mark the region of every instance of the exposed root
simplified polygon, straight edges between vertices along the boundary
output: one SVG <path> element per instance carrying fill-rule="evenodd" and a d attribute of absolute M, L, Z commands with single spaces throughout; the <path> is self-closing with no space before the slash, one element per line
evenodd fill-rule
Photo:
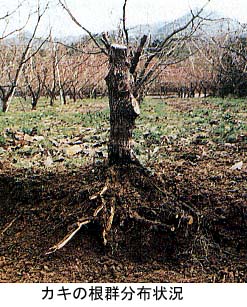
<path fill-rule="evenodd" d="M 73 230 L 68 233 L 62 240 L 50 248 L 49 248 L 48 252 L 44 253 L 47 255 L 55 252 L 65 246 L 74 236 L 81 228 L 83 226 L 88 224 L 93 221 L 95 221 L 98 217 L 101 211 L 104 209 L 107 211 L 105 199 L 104 200 L 103 196 L 106 192 L 108 188 L 107 185 L 101 190 L 101 192 L 94 195 L 90 197 L 90 200 L 94 200 L 100 197 L 102 204 L 97 207 L 94 211 L 93 215 L 86 218 L 82 218 L 72 225 Z M 102 236 L 104 245 L 106 245 L 107 241 L 106 237 L 111 228 L 112 223 L 113 221 L 115 210 L 115 205 L 113 205 L 112 207 L 111 205 L 110 215 L 105 224 L 103 228 Z"/>
<path fill-rule="evenodd" d="M 81 228 L 82 226 L 87 224 L 91 222 L 92 221 L 92 217 L 90 217 L 85 219 L 80 222 L 79 221 L 74 225 L 76 225 L 76 229 L 75 229 L 66 235 L 61 241 L 50 248 L 49 249 L 45 254 L 46 255 L 53 253 L 65 246 L 74 236 Z"/>
<path fill-rule="evenodd" d="M 97 197 L 101 197 L 102 198 L 104 194 L 105 194 L 108 189 L 108 187 L 106 184 L 103 189 L 102 188 L 101 192 L 94 195 L 90 197 L 90 200 L 93 200 L 99 198 Z"/>
<path fill-rule="evenodd" d="M 174 231 L 175 229 L 175 227 L 173 226 L 167 225 L 158 221 L 153 221 L 145 218 L 141 216 L 136 212 L 131 212 L 130 217 L 131 218 L 141 223 L 148 225 L 152 227 L 160 227 L 167 230 Z"/>
<path fill-rule="evenodd" d="M 21 215 L 19 215 L 13 219 L 3 230 L 2 232 L 1 230 L 0 237 L 2 237 L 6 231 L 10 228 Z"/>
<path fill-rule="evenodd" d="M 115 213 L 115 205 L 112 205 L 111 207 L 110 214 L 109 218 L 107 220 L 102 233 L 103 241 L 103 243 L 106 247 L 107 242 L 107 238 L 106 238 L 108 233 L 110 232 L 114 217 Z"/>
<path fill-rule="evenodd" d="M 104 171 L 104 176 L 101 174 L 97 174 L 97 178 L 101 175 L 105 183 L 97 192 L 91 196 L 87 194 L 88 190 L 84 192 L 87 196 L 83 199 L 84 203 L 81 203 L 82 219 L 76 218 L 77 222 L 71 225 L 67 235 L 61 241 L 50 248 L 46 254 L 50 254 L 55 252 L 65 246 L 83 226 L 93 222 L 96 226 L 100 233 L 102 245 L 110 245 L 113 251 L 117 253 L 123 248 L 134 254 L 143 250 L 142 254 L 149 250 L 151 255 L 156 250 L 156 254 L 152 257 L 164 257 L 158 254 L 163 255 L 165 250 L 166 255 L 179 254 L 185 257 L 190 255 L 193 250 L 195 239 L 198 243 L 198 238 L 206 236 L 201 228 L 204 218 L 193 204 L 188 204 L 176 199 L 176 198 L 170 191 L 166 191 L 160 181 L 154 176 L 149 174 L 147 170 L 137 165 L 128 169 L 124 167 L 111 167 Z M 203 246 L 203 252 L 208 246 Z M 137 232 L 133 231 L 136 226 Z M 207 245 L 207 241 L 202 241 Z M 76 207 L 80 206 L 79 202 Z M 114 231 L 110 230 L 114 227 Z"/>
<path fill-rule="evenodd" d="M 103 204 L 98 207 L 96 209 L 93 214 L 93 217 L 96 217 L 104 207 L 104 204 Z"/>

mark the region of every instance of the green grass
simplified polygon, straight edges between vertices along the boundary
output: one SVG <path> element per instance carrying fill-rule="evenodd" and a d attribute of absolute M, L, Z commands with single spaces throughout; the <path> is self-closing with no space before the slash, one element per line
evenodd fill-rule
<path fill-rule="evenodd" d="M 107 100 L 85 100 L 75 103 L 70 102 L 68 105 L 62 106 L 57 103 L 52 107 L 46 105 L 45 99 L 42 99 L 36 110 L 31 112 L 29 104 L 24 106 L 27 111 L 23 112 L 19 99 L 15 99 L 8 113 L 0 113 L 0 159 L 7 159 L 17 167 L 43 166 L 45 158 L 50 155 L 66 167 L 71 167 L 104 158 L 107 152 L 107 142 L 109 126 L 109 110 Z M 147 98 L 141 106 L 141 116 L 137 119 L 134 133 L 135 149 L 137 154 L 144 163 L 157 157 L 169 159 L 169 154 L 166 150 L 167 146 L 189 146 L 195 144 L 199 145 L 233 143 L 237 142 L 241 136 L 247 134 L 247 101 L 243 99 L 207 99 L 181 100 L 181 106 L 179 99 L 166 101 L 158 99 L 151 99 Z M 16 133 L 35 134 L 45 138 L 29 144 L 22 144 L 15 140 Z M 71 157 L 64 156 L 64 147 L 74 145 L 79 140 L 84 147 L 83 151 Z M 189 109 L 186 104 L 190 104 Z"/>

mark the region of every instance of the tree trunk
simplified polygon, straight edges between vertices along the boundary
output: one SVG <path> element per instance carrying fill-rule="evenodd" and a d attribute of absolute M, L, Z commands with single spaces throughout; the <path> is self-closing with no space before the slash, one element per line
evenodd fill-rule
<path fill-rule="evenodd" d="M 62 87 L 61 92 L 60 94 L 62 98 L 62 104 L 65 105 L 67 104 L 66 95 L 64 90 Z"/>
<path fill-rule="evenodd" d="M 31 101 L 32 109 L 32 110 L 36 110 L 38 101 L 38 98 L 32 98 L 32 103 Z"/>
<path fill-rule="evenodd" d="M 140 113 L 139 104 L 132 94 L 133 84 L 133 78 L 129 71 L 130 66 L 128 61 L 127 50 L 127 46 L 117 45 L 112 45 L 110 49 L 109 68 L 109 72 L 106 78 L 106 82 L 108 87 L 110 114 L 110 135 L 108 147 L 108 154 L 109 164 L 127 164 L 133 162 L 133 150 L 132 133 L 135 126 L 135 120 Z"/>
<path fill-rule="evenodd" d="M 7 112 L 8 108 L 8 99 L 3 99 L 1 102 L 1 106 L 2 112 Z"/>
<path fill-rule="evenodd" d="M 54 104 L 54 100 L 55 98 L 52 94 L 50 97 L 50 106 L 53 106 Z"/>
<path fill-rule="evenodd" d="M 50 98 L 50 106 L 53 106 L 54 105 L 54 101 L 56 97 L 55 89 L 54 87 L 51 91 L 50 88 L 47 93 L 49 98 Z"/>
<path fill-rule="evenodd" d="M 12 93 L 12 88 L 8 93 L 4 88 L 0 86 L 1 95 L 0 100 L 0 111 L 3 112 L 7 112 L 8 108 L 8 105 L 9 99 Z"/>

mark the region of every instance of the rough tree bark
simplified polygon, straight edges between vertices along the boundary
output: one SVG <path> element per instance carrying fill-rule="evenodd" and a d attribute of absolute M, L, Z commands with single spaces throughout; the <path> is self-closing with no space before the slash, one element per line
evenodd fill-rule
<path fill-rule="evenodd" d="M 109 164 L 127 164 L 132 162 L 134 157 L 132 147 L 133 147 L 132 134 L 133 130 L 135 127 L 135 119 L 139 116 L 140 112 L 139 105 L 132 92 L 133 90 L 133 77 L 130 73 L 130 65 L 127 52 L 127 46 L 114 44 L 110 46 L 109 61 L 109 72 L 106 78 L 106 81 L 108 89 L 110 113 L 110 135 L 108 147 L 108 154 Z"/>

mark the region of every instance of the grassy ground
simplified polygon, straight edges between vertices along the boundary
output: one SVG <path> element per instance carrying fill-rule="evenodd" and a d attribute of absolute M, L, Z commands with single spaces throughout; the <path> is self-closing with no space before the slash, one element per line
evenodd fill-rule
<path fill-rule="evenodd" d="M 55 163 L 48 163 L 50 168 L 58 165 L 65 167 L 74 167 L 106 157 L 108 149 L 106 145 L 109 127 L 109 115 L 107 100 L 86 100 L 76 104 L 72 103 L 66 106 L 55 105 L 55 107 L 45 106 L 44 102 L 40 104 L 37 111 L 30 111 L 26 106 L 27 112 L 22 112 L 22 107 L 17 100 L 12 106 L 10 112 L 6 114 L 0 114 L 0 156 L 2 160 L 7 159 L 13 167 L 21 168 L 40 167 L 45 166 L 46 157 L 50 156 Z M 141 117 L 137 121 L 137 127 L 134 132 L 135 146 L 136 153 L 144 164 L 151 163 L 158 160 L 171 159 L 169 147 L 185 147 L 195 145 L 206 150 L 217 150 L 220 146 L 233 147 L 240 142 L 246 144 L 247 136 L 247 122 L 246 115 L 247 104 L 245 100 L 230 100 L 214 99 L 202 100 L 198 99 L 190 100 L 169 100 L 147 99 L 143 105 Z M 81 149 L 77 146 L 73 148 L 74 145 L 80 145 Z M 32 139 L 32 135 L 38 137 Z"/>
<path fill-rule="evenodd" d="M 128 202 L 151 215 L 157 211 L 161 213 L 165 205 L 180 206 L 183 212 L 192 208 L 198 221 L 189 216 L 188 227 L 195 227 L 199 234 L 193 236 L 193 242 L 186 246 L 191 236 L 186 237 L 183 251 L 175 251 L 173 246 L 168 247 L 163 246 L 164 234 L 153 234 L 149 227 L 137 237 L 133 229 L 128 229 L 127 235 L 130 242 L 115 255 L 113 248 L 110 253 L 102 250 L 94 234 L 95 229 L 87 229 L 54 255 L 44 256 L 48 248 L 59 241 L 67 232 L 67 228 L 81 216 L 82 208 L 89 205 L 89 197 L 102 190 L 109 173 L 104 163 L 107 156 L 107 141 L 109 129 L 109 114 L 107 100 L 86 100 L 64 106 L 57 104 L 53 107 L 45 106 L 45 101 L 41 101 L 36 111 L 30 111 L 30 107 L 15 100 L 8 113 L 0 115 L 0 233 L 1 246 L 0 267 L 2 271 L 0 280 L 9 282 L 44 281 L 134 282 L 138 281 L 211 282 L 246 282 L 247 208 L 247 101 L 238 99 L 146 99 L 141 108 L 142 113 L 136 124 L 134 135 L 136 155 L 153 177 L 153 183 L 135 173 L 128 175 L 121 175 L 117 187 L 119 195 L 118 203 L 124 207 Z M 153 236 L 160 246 L 147 245 L 147 239 Z M 174 233 L 172 243 L 180 234 L 178 229 Z M 165 195 L 158 191 L 165 191 Z"/>

